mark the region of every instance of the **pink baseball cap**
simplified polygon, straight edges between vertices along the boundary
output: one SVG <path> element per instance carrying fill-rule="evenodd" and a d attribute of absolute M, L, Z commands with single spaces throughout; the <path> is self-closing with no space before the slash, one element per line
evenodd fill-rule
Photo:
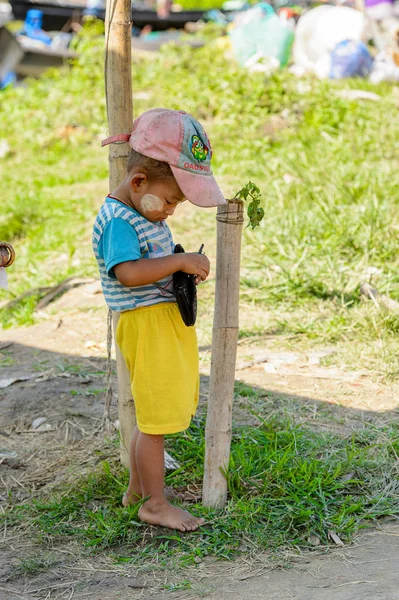
<path fill-rule="evenodd" d="M 184 111 L 180 111 L 157 108 L 144 113 L 134 121 L 132 134 L 113 135 L 102 142 L 102 146 L 116 142 L 127 142 L 136 151 L 146 156 L 169 164 L 179 187 L 187 199 L 194 204 L 201 207 L 214 207 L 227 203 L 213 175 L 211 168 L 212 151 L 208 136 L 199 122 Z"/>

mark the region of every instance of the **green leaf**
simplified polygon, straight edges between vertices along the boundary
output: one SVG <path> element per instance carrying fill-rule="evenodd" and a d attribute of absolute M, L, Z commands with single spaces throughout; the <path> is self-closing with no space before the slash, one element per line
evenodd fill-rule
<path fill-rule="evenodd" d="M 248 184 L 238 191 L 234 198 L 239 199 L 246 201 L 250 198 L 251 200 L 247 207 L 247 213 L 249 220 L 248 227 L 255 229 L 260 223 L 264 217 L 264 209 L 260 206 L 261 200 L 261 196 L 260 189 L 253 182 L 248 182 Z"/>

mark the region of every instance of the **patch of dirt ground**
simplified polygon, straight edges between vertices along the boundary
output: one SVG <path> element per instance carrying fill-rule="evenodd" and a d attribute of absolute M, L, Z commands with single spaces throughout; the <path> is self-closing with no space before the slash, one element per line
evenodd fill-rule
<path fill-rule="evenodd" d="M 16 502 L 23 502 L 81 474 L 99 462 L 117 454 L 117 449 L 102 435 L 101 424 L 105 397 L 106 341 L 106 309 L 97 285 L 87 284 L 65 294 L 41 314 L 42 322 L 30 327 L 1 332 L 0 351 L 0 501 L 5 507 L 11 494 Z M 209 598 L 266 599 L 271 600 L 312 599 L 343 600 L 366 599 L 399 600 L 399 523 L 393 521 L 382 523 L 379 529 L 366 530 L 349 546 L 333 550 L 319 547 L 306 553 L 282 552 L 277 562 L 266 554 L 243 558 L 231 563 L 206 559 L 195 567 L 176 573 L 138 570 L 131 566 L 115 565 L 108 556 L 84 557 L 73 544 L 42 550 L 23 535 L 6 529 L 0 535 L 0 600 L 89 598 L 93 600 L 151 598 L 186 599 Z M 237 380 L 259 389 L 255 408 L 267 416 L 283 413 L 294 415 L 296 421 L 317 428 L 346 433 L 371 421 L 377 425 L 398 421 L 398 384 L 388 385 L 371 380 L 366 373 L 344 371 L 332 366 L 324 366 L 331 349 L 305 354 L 284 350 L 284 340 L 265 335 L 241 340 L 238 351 Z M 48 568 L 34 576 L 14 576 L 20 560 L 40 553 L 45 556 Z M 210 357 L 209 347 L 201 347 L 201 404 L 203 409 L 207 397 Z M 233 411 L 235 422 L 250 422 L 252 418 L 247 409 L 248 403 L 243 384 Z M 117 418 L 115 402 L 112 417 Z"/>
<path fill-rule="evenodd" d="M 206 559 L 195 567 L 186 569 L 179 577 L 172 573 L 140 572 L 128 567 L 118 567 L 103 558 L 74 559 L 74 547 L 53 548 L 50 554 L 53 563 L 45 573 L 35 577 L 10 580 L 5 576 L 30 545 L 26 542 L 11 540 L 12 548 L 2 552 L 2 581 L 0 585 L 0 600 L 62 599 L 123 600 L 127 599 L 192 600 L 202 599 L 271 600 L 399 600 L 399 525 L 395 522 L 384 524 L 381 528 L 367 531 L 358 536 L 350 546 L 332 551 L 324 549 L 298 554 L 286 553 L 279 565 L 264 555 L 245 560 L 241 559 L 231 563 L 214 561 Z"/>

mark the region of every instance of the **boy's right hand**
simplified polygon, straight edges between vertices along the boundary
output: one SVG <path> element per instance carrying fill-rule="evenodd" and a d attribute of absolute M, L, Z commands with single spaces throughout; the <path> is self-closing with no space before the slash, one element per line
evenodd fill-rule
<path fill-rule="evenodd" d="M 195 253 L 185 253 L 178 256 L 181 258 L 181 270 L 186 273 L 196 276 L 196 282 L 205 281 L 209 274 L 210 270 L 210 262 L 207 256 L 203 254 Z"/>

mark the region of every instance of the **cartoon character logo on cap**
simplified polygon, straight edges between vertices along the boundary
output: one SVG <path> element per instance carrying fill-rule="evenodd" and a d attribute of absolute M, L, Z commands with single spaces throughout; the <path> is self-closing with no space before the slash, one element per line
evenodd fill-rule
<path fill-rule="evenodd" d="M 191 151 L 195 159 L 199 161 L 205 161 L 209 153 L 209 149 L 201 140 L 198 135 L 193 135 L 191 142 Z"/>

